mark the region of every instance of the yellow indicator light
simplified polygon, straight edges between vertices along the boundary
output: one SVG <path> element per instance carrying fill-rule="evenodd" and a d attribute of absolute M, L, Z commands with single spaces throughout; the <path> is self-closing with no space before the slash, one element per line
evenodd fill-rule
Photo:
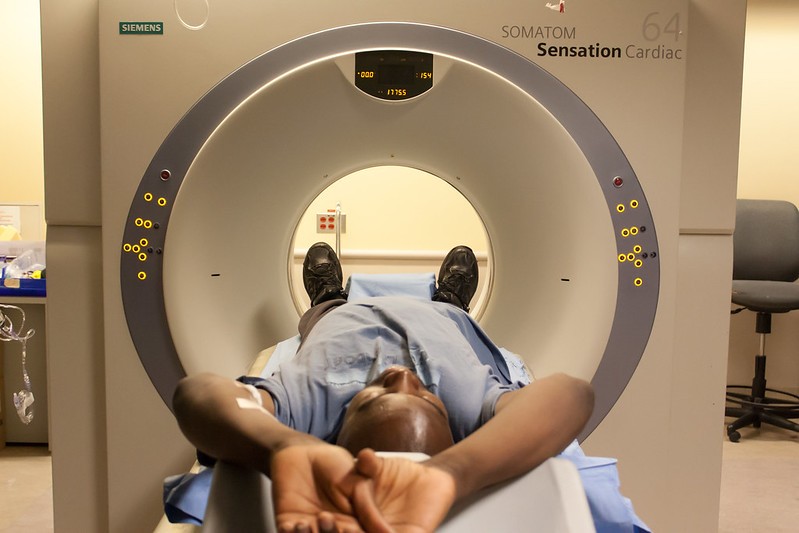
<path fill-rule="evenodd" d="M 625 208 L 626 207 L 622 204 L 618 204 L 616 208 L 619 213 L 620 213 L 624 212 Z"/>
<path fill-rule="evenodd" d="M 643 261 L 639 259 L 637 260 L 636 260 L 634 264 L 636 268 L 641 268 L 643 265 Z"/>
<path fill-rule="evenodd" d="M 166 206 L 167 202 L 166 198 L 160 197 L 157 202 L 159 206 Z"/>
<path fill-rule="evenodd" d="M 129 243 L 125 243 L 123 246 L 123 251 L 128 252 L 132 251 L 132 247 Z"/>
<path fill-rule="evenodd" d="M 140 271 L 137 276 L 139 280 L 145 280 L 147 276 L 146 272 Z"/>
<path fill-rule="evenodd" d="M 618 258 L 619 262 L 623 263 L 624 262 L 626 261 L 627 257 L 625 254 L 619 254 Z"/>
<path fill-rule="evenodd" d="M 152 221 L 148 220 L 145 220 L 143 223 L 144 228 L 149 229 L 152 227 Z"/>
<path fill-rule="evenodd" d="M 140 227 L 144 224 L 144 220 L 141 218 L 136 218 L 134 222 L 135 225 L 139 227 Z"/>
<path fill-rule="evenodd" d="M 633 261 L 635 260 L 635 255 L 633 253 L 629 253 L 628 255 L 627 253 L 627 260 L 632 262 Z"/>
<path fill-rule="evenodd" d="M 630 230 L 626 228 L 625 228 L 621 230 L 621 233 L 622 237 L 628 237 L 630 234 Z"/>
<path fill-rule="evenodd" d="M 152 201 L 153 197 L 153 194 L 149 192 L 148 192 L 144 194 L 144 197 L 145 201 L 149 202 Z"/>
<path fill-rule="evenodd" d="M 639 206 L 639 202 L 636 200 L 632 200 L 630 203 L 630 207 L 634 209 L 638 207 Z"/>
<path fill-rule="evenodd" d="M 140 238 L 139 244 L 143 247 L 149 246 L 148 245 L 148 241 L 146 238 L 142 238 L 141 240 Z"/>
<path fill-rule="evenodd" d="M 138 245 L 134 245 L 131 247 L 131 251 L 132 251 L 135 253 L 139 253 L 141 250 L 140 246 Z"/>
<path fill-rule="evenodd" d="M 147 260 L 147 254 L 142 252 L 138 256 L 139 260 L 143 262 Z"/>
<path fill-rule="evenodd" d="M 642 249 L 643 248 L 639 245 L 635 245 L 633 249 L 634 253 L 641 253 Z"/>
<path fill-rule="evenodd" d="M 640 230 L 636 227 L 631 227 L 630 230 L 630 234 L 633 235 L 637 235 L 639 231 Z"/>
<path fill-rule="evenodd" d="M 643 284 L 643 280 L 640 278 L 635 278 L 633 284 L 637 287 L 641 287 Z"/>

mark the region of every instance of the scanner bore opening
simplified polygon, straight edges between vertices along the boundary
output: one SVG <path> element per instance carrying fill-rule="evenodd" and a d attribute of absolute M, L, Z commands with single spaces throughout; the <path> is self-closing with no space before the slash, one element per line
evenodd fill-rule
<path fill-rule="evenodd" d="M 490 243 L 484 222 L 470 201 L 451 184 L 432 173 L 412 167 L 385 165 L 367 168 L 351 173 L 332 183 L 315 198 L 302 215 L 294 233 L 289 253 L 291 291 L 295 306 L 300 314 L 309 308 L 309 299 L 303 286 L 302 266 L 307 247 L 320 240 L 339 250 L 345 285 L 351 273 L 438 273 L 443 256 L 454 246 L 464 244 L 474 249 L 480 268 L 479 286 L 471 305 L 471 314 L 479 319 L 489 298 L 493 268 Z M 335 217 L 337 207 L 341 214 L 337 238 Z"/>

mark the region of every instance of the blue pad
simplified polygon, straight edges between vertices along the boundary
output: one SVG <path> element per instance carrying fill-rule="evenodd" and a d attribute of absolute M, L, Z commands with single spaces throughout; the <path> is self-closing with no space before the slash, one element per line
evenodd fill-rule
<path fill-rule="evenodd" d="M 347 283 L 348 301 L 356 301 L 365 298 L 383 296 L 408 296 L 427 300 L 431 299 L 435 289 L 435 275 L 431 273 L 421 273 L 417 274 L 352 274 Z"/>

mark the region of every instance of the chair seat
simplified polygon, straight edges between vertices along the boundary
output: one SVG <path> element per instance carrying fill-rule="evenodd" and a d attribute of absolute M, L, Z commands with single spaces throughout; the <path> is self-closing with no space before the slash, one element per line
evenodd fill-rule
<path fill-rule="evenodd" d="M 799 309 L 799 285 L 791 282 L 752 280 L 734 280 L 732 287 L 732 302 L 756 312 L 781 313 Z"/>

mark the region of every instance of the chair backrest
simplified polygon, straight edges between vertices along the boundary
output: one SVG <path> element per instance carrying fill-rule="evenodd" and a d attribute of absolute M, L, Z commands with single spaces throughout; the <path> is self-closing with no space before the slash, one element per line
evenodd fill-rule
<path fill-rule="evenodd" d="M 736 225 L 734 233 L 734 253 L 733 280 L 765 280 L 794 282 L 799 276 L 799 211 L 795 205 L 787 201 L 773 200 L 758 200 L 738 199 L 736 210 Z"/>

